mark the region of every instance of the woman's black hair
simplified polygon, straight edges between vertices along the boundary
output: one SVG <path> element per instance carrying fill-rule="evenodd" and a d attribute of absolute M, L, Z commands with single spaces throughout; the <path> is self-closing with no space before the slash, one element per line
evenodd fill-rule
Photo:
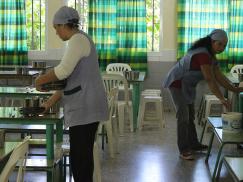
<path fill-rule="evenodd" d="M 212 46 L 211 41 L 212 41 L 211 37 L 207 36 L 202 38 L 201 38 L 193 43 L 193 44 L 189 49 L 189 50 L 193 50 L 199 48 L 199 47 L 203 47 L 207 49 L 209 53 L 213 56 L 215 56 L 213 52 L 212 51 Z"/>
<path fill-rule="evenodd" d="M 76 28 L 79 28 L 79 20 L 77 19 L 71 19 L 67 21 L 69 22 L 66 24 L 70 29 Z"/>

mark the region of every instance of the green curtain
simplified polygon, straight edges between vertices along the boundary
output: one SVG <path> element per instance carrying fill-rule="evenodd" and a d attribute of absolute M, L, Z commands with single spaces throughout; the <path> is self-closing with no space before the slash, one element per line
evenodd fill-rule
<path fill-rule="evenodd" d="M 28 64 L 27 51 L 27 37 L 26 28 L 25 5 L 25 0 L 1 0 L 0 3 L 0 59 L 0 65 L 24 65 Z"/>
<path fill-rule="evenodd" d="M 140 70 L 147 71 L 147 50 L 146 27 L 146 17 L 145 0 L 89 0 L 89 10 L 88 33 L 93 39 L 96 45 L 97 50 L 99 55 L 99 61 L 101 69 L 105 69 L 108 64 L 117 62 L 122 63 L 126 63 L 130 65 L 134 70 Z"/>
<path fill-rule="evenodd" d="M 222 53 L 217 56 L 222 69 L 227 71 L 231 68 L 232 64 L 243 64 L 243 58 L 242 56 L 243 52 L 243 32 L 243 1 L 221 0 L 196 0 L 198 1 L 190 0 L 178 0 L 178 8 L 177 6 L 178 14 L 178 46 L 177 59 L 183 56 L 194 41 L 201 37 L 203 37 L 210 33 L 213 29 L 218 28 L 224 29 L 228 33 L 229 41 L 226 50 Z"/>
<path fill-rule="evenodd" d="M 116 19 L 116 14 L 117 0 L 90 0 L 89 3 L 89 10 L 88 29 L 88 33 L 92 38 L 96 45 L 96 47 L 99 57 L 99 62 L 101 69 L 105 69 L 107 64 L 111 62 L 116 62 L 117 54 L 116 49 L 117 51 L 117 40 Z"/>
<path fill-rule="evenodd" d="M 235 64 L 243 64 L 243 2 L 242 0 L 240 1 L 231 1 L 230 14 L 230 19 L 229 38 L 230 36 L 229 43 L 229 55 L 230 65 L 231 63 L 230 67 Z"/>

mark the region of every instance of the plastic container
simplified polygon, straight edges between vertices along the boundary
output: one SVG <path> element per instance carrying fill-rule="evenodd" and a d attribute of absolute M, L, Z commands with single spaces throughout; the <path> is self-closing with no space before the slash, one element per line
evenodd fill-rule
<path fill-rule="evenodd" d="M 242 113 L 236 112 L 226 112 L 228 113 L 224 113 L 221 115 L 222 119 L 223 131 L 236 132 L 238 132 L 242 130 Z"/>

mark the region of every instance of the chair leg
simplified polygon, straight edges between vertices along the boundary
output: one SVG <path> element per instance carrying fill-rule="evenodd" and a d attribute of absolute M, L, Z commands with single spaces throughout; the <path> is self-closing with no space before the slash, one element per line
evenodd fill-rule
<path fill-rule="evenodd" d="M 158 115 L 158 118 L 160 123 L 160 127 L 163 128 L 164 128 L 164 122 L 162 116 L 162 111 L 161 102 L 156 102 L 156 111 Z"/>
<path fill-rule="evenodd" d="M 133 132 L 134 130 L 133 117 L 133 111 L 132 106 L 130 106 L 126 109 L 128 109 L 129 118 L 130 124 L 129 123 L 130 127 L 130 131 Z M 137 127 L 136 126 L 136 128 L 137 128 Z"/>
<path fill-rule="evenodd" d="M 120 135 L 122 135 L 123 137 L 124 133 L 124 111 L 125 107 L 123 105 L 119 105 L 118 108 L 118 117 L 119 127 L 119 131 Z"/>
<path fill-rule="evenodd" d="M 141 108 L 141 110 L 139 116 L 138 115 L 139 119 L 138 122 L 138 126 L 139 130 L 142 130 L 144 118 L 145 108 L 145 103 L 142 99 Z"/>
<path fill-rule="evenodd" d="M 165 116 L 164 107 L 163 100 L 162 98 L 161 106 L 162 118 L 163 124 L 163 128 L 165 128 L 165 123 L 166 125 L 165 120 L 166 122 Z"/>
<path fill-rule="evenodd" d="M 111 122 L 106 122 L 105 125 L 106 130 L 108 139 L 108 145 L 111 158 L 114 158 L 114 153 L 113 144 L 113 140 L 112 127 Z"/>
<path fill-rule="evenodd" d="M 97 143 L 95 141 L 94 146 L 93 152 L 94 160 L 94 175 L 93 173 L 94 182 L 101 182 L 101 168 L 99 156 L 99 151 Z"/>
<path fill-rule="evenodd" d="M 119 133 L 118 132 L 119 128 L 118 123 L 116 119 L 117 118 L 112 118 L 112 133 L 115 140 L 114 144 L 115 146 L 115 152 L 118 153 L 119 153 L 119 147 L 118 149 L 119 145 Z"/>

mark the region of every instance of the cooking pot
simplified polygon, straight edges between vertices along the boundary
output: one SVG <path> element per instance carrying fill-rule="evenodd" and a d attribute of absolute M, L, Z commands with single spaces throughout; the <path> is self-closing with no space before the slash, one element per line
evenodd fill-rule
<path fill-rule="evenodd" d="M 41 103 L 42 103 L 42 99 L 41 99 L 37 96 L 30 98 L 25 98 L 24 107 L 24 108 L 28 108 L 35 107 L 35 108 L 40 107 Z"/>
<path fill-rule="evenodd" d="M 139 76 L 139 71 L 124 71 L 123 73 L 124 77 L 128 80 L 138 80 Z"/>
<path fill-rule="evenodd" d="M 20 67 L 16 67 L 15 70 L 17 75 L 27 75 L 28 73 L 28 69 L 26 68 Z"/>
<path fill-rule="evenodd" d="M 33 61 L 32 63 L 32 67 L 35 68 L 46 68 L 46 62 L 44 61 Z"/>

